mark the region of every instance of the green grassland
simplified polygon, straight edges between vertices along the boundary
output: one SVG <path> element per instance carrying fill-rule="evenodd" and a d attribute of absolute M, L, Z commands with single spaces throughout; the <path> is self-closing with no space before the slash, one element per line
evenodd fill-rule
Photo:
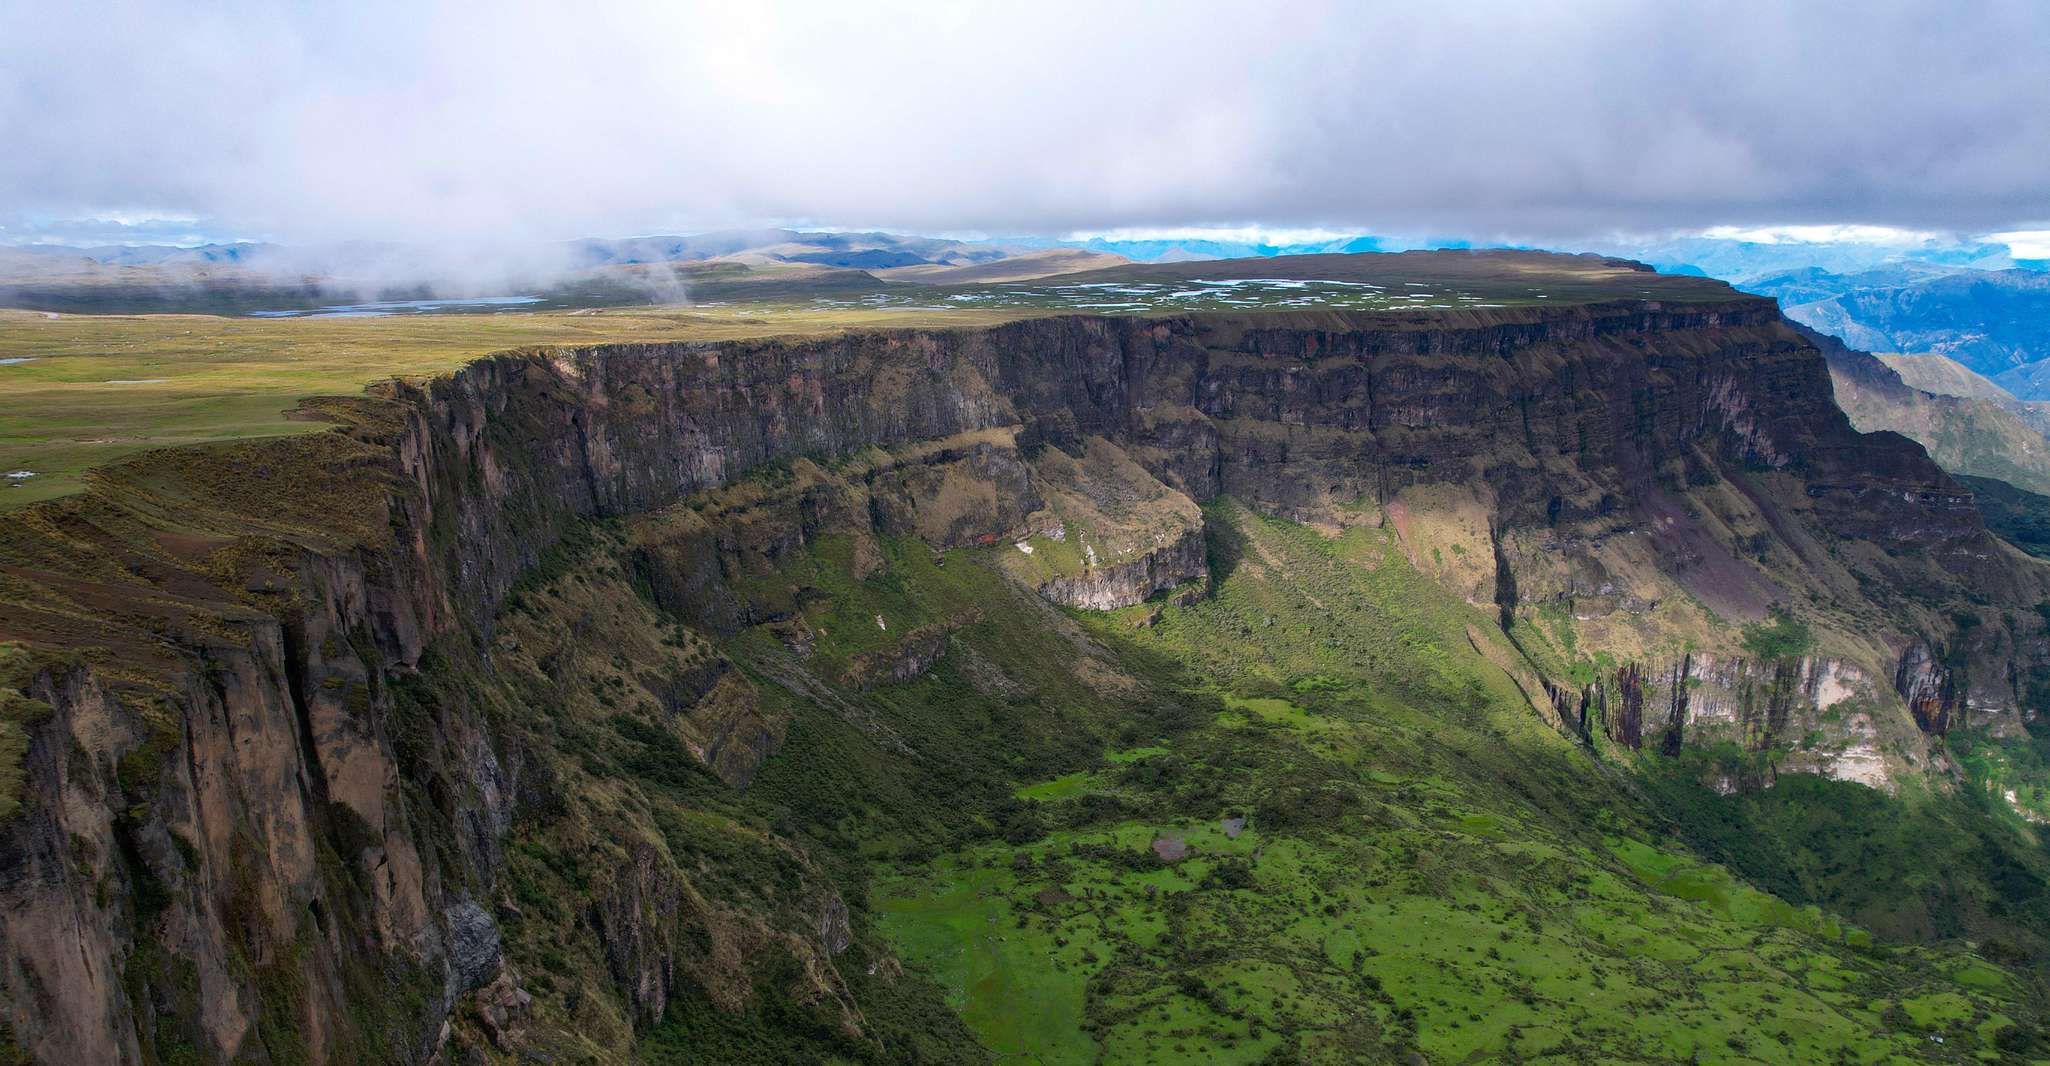
<path fill-rule="evenodd" d="M 489 352 L 527 346 L 625 341 L 710 340 L 821 333 L 856 327 L 982 325 L 1034 315 L 1364 311 L 1457 316 L 1483 307 L 1542 306 L 1612 299 L 1719 300 L 1736 296 L 1728 287 L 1705 279 L 1656 275 L 1600 258 L 1496 253 L 1410 253 L 1185 264 L 1141 264 L 1031 281 L 945 286 L 883 283 L 857 271 L 767 273 L 723 288 L 716 281 L 739 268 L 697 269 L 688 280 L 698 304 L 677 307 L 611 306 L 626 298 L 613 289 L 549 299 L 550 310 L 350 317 L 255 318 L 197 314 L 85 314 L 0 310 L 0 474 L 29 470 L 32 478 L 0 480 L 0 511 L 76 491 L 90 468 L 145 449 L 318 430 L 319 423 L 289 422 L 282 415 L 307 395 L 354 394 L 373 381 L 444 373 Z M 120 307 L 119 296 L 100 293 L 88 306 Z M 557 306 L 578 299 L 594 302 L 577 310 Z"/>
<path fill-rule="evenodd" d="M 1997 1033 L 2019 1047 L 2031 998 L 2026 980 L 1975 956 L 1963 940 L 1938 948 L 1888 946 L 1827 910 L 1771 896 L 1687 848 L 1621 776 L 1542 728 L 1463 635 L 1471 608 L 1450 600 L 1373 530 L 1336 538 L 1253 515 L 1225 501 L 1211 509 L 1224 575 L 1211 602 L 1167 609 L 1152 628 L 1132 630 L 1116 615 L 1091 624 L 1102 638 L 1185 664 L 1216 710 L 1140 758 L 1102 761 L 1022 788 L 1049 832 L 1035 841 L 988 841 L 915 870 L 887 869 L 876 887 L 883 930 L 909 963 L 929 974 L 1001 1062 L 1393 1062 L 1414 1051 L 1433 1061 L 1804 1062 L 2000 1058 Z M 1187 855 L 1169 863 L 1150 846 L 1166 835 L 1185 843 Z M 1227 816 L 1247 819 L 1235 838 L 1223 832 Z"/>
<path fill-rule="evenodd" d="M 88 469 L 119 457 L 153 448 L 322 430 L 322 423 L 288 421 L 284 416 L 303 396 L 355 394 L 372 381 L 445 373 L 489 352 L 526 346 L 624 341 L 715 340 L 817 333 L 864 326 L 974 325 L 1017 316 L 1018 312 L 966 308 L 935 311 L 828 307 L 807 302 L 730 304 L 712 307 L 611 309 L 568 312 L 275 319 L 177 315 L 62 315 L 0 310 L 0 475 L 24 469 L 37 475 L 17 484 L 0 477 L 0 511 L 79 490 Z"/>

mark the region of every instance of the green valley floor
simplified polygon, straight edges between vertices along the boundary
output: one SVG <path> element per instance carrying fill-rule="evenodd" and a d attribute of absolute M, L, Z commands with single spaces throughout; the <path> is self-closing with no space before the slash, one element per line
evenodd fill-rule
<path fill-rule="evenodd" d="M 1836 909 L 1895 915 L 1951 876 L 1982 892 L 1981 871 L 1903 870 L 1899 884 L 1843 883 L 1846 856 L 1772 827 L 1769 802 L 1721 797 L 1700 782 L 1711 762 L 1591 750 L 1544 725 L 1486 646 L 1489 617 L 1416 572 L 1383 529 L 1322 531 L 1258 516 L 1227 499 L 1209 507 L 1214 595 L 1186 606 L 1151 604 L 1101 615 L 1057 611 L 1004 586 L 982 553 L 886 543 L 887 570 L 856 581 L 846 540 L 828 537 L 752 579 L 757 590 L 796 589 L 821 676 L 888 639 L 872 618 L 905 628 L 963 616 L 947 654 L 923 676 L 854 696 L 831 713 L 792 698 L 789 740 L 743 794 L 694 783 L 681 792 L 630 757 L 626 774 L 655 806 L 691 811 L 689 834 L 664 821 L 673 854 L 740 862 L 712 837 L 787 833 L 847 890 L 856 935 L 836 966 L 868 1027 L 859 1041 L 819 1026 L 771 980 L 745 1012 L 679 1008 L 640 1045 L 645 1062 L 994 1061 L 1007 1064 L 1272 1062 L 2018 1062 L 2037 1056 L 2042 987 L 1973 929 L 1933 937 L 1877 936 Z M 1948 826 L 1957 797 L 1886 797 L 1855 785 L 1809 779 L 1806 803 L 1838 804 L 1909 833 Z M 767 693 L 789 677 L 765 625 L 725 644 Z M 1969 837 L 1951 853 L 1931 842 L 1923 862 L 1970 867 L 2009 844 Z M 1877 854 L 1900 843 L 1873 826 L 1842 832 L 1841 847 Z M 538 838 L 515 850 L 541 867 L 560 862 Z M 528 612 L 574 580 L 561 578 L 525 597 Z M 2001 918 L 2031 936 L 2028 902 Z M 1784 897 L 1755 886 L 1778 876 Z"/>

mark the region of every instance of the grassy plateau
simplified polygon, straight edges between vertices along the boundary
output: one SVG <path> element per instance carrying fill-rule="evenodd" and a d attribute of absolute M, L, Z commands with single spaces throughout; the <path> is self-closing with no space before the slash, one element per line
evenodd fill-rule
<path fill-rule="evenodd" d="M 154 448 L 322 430 L 321 423 L 287 421 L 284 415 L 303 396 L 355 393 L 376 380 L 442 374 L 492 351 L 528 346 L 626 341 L 714 340 L 823 332 L 861 326 L 979 325 L 1018 314 L 968 308 L 930 311 L 817 306 L 808 302 L 683 308 L 265 319 L 195 315 L 78 315 L 0 310 L 0 511 L 75 492 L 90 468 L 127 454 Z M 18 470 L 35 476 L 9 479 Z"/>

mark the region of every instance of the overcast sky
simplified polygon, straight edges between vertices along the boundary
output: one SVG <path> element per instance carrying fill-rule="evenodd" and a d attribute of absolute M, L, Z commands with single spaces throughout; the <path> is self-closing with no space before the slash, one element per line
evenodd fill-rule
<path fill-rule="evenodd" d="M 1842 223 L 1973 233 L 2050 226 L 2050 3 L 1461 3 L 934 3 L 318 4 L 160 3 L 120 5 L 0 0 L 0 239 L 80 231 L 79 218 L 138 222 L 137 233 L 311 241 L 408 238 L 521 239 L 662 232 L 770 222 L 1005 234 L 1244 224 L 1555 240 L 1613 232 Z"/>

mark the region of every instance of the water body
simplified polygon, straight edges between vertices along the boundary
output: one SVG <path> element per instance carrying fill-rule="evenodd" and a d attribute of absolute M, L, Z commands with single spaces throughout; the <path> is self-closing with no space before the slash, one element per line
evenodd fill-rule
<path fill-rule="evenodd" d="M 939 294 L 883 292 L 851 297 L 815 297 L 812 303 L 825 307 L 855 307 L 928 310 L 933 303 L 981 307 L 1047 307 L 1113 314 L 1232 310 L 1247 307 L 1390 311 L 1436 308 L 1501 306 L 1465 292 L 1391 291 L 1377 284 L 1357 281 L 1279 278 L 1199 279 L 1182 282 L 1109 282 L 1048 284 L 1012 283 L 1001 288 Z"/>
<path fill-rule="evenodd" d="M 36 359 L 38 357 L 8 357 L 4 358 L 0 358 L 0 366 L 22 364 Z"/>
<path fill-rule="evenodd" d="M 258 310 L 249 312 L 251 317 L 286 318 L 374 317 L 407 314 L 424 314 L 485 308 L 525 306 L 542 302 L 543 298 L 536 296 L 493 296 L 459 299 L 436 299 L 370 302 L 345 305 L 332 305 L 309 309 Z"/>

